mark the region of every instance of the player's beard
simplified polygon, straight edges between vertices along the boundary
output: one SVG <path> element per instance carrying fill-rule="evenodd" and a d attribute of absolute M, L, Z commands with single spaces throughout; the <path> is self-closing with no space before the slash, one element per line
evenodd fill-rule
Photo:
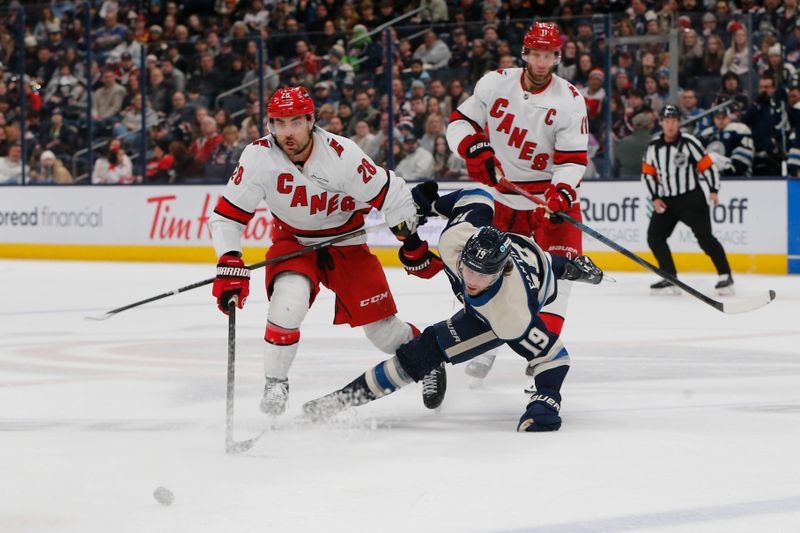
<path fill-rule="evenodd" d="M 286 146 L 286 140 L 284 140 L 281 147 L 283 150 L 289 157 L 291 159 L 298 156 L 304 152 L 310 145 L 313 139 L 310 134 L 307 140 L 303 145 L 299 145 L 298 141 L 293 138 L 289 139 L 295 147 L 291 148 Z"/>
<path fill-rule="evenodd" d="M 545 75 L 539 75 L 534 73 L 534 68 L 530 65 L 525 66 L 525 76 L 528 83 L 532 88 L 533 91 L 539 90 L 545 86 L 549 82 L 552 75 L 553 69 L 550 67 Z"/>

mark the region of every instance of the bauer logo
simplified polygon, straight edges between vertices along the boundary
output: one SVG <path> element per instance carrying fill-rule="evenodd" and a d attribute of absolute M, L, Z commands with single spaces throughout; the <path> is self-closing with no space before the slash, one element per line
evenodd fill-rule
<path fill-rule="evenodd" d="M 377 303 L 381 301 L 389 299 L 389 293 L 387 291 L 377 295 L 364 299 L 360 301 L 360 307 L 365 307 L 369 305 Z"/>

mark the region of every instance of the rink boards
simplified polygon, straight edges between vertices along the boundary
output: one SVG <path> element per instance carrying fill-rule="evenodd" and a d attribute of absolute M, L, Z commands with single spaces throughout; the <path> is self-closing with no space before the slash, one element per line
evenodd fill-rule
<path fill-rule="evenodd" d="M 171 186 L 77 187 L 63 188 L 27 186 L 0 188 L 0 257 L 46 259 L 215 262 L 207 222 L 223 186 Z M 781 180 L 725 180 L 721 189 L 720 204 L 711 210 L 715 233 L 725 247 L 735 272 L 776 273 L 800 272 L 800 182 Z M 645 239 L 651 208 L 641 181 L 584 181 L 580 191 L 584 223 L 632 251 L 653 262 Z M 713 271 L 712 263 L 699 249 L 690 229 L 680 224 L 669 241 L 680 271 Z M 243 242 L 247 262 L 260 261 L 267 246 L 271 217 L 265 206 L 261 206 L 246 229 Z M 586 235 L 583 248 L 604 268 L 610 270 L 642 270 L 638 265 Z M 387 230 L 370 234 L 369 243 L 385 265 L 397 266 L 397 242 Z M 443 220 L 431 220 L 419 232 L 435 246 Z M 367 219 L 367 224 L 381 223 L 382 215 L 374 210 Z M 440 185 L 442 192 L 469 184 L 461 182 Z"/>

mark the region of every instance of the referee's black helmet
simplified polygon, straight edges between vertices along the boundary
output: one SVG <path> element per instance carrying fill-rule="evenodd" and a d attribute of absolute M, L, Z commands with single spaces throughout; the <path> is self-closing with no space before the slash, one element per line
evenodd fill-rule
<path fill-rule="evenodd" d="M 677 106 L 670 104 L 666 104 L 662 109 L 660 114 L 661 118 L 668 118 L 670 117 L 681 118 L 681 114 L 680 110 Z"/>

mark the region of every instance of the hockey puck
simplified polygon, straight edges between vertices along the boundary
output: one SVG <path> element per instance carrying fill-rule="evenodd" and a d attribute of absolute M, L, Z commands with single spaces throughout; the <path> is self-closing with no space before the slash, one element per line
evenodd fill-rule
<path fill-rule="evenodd" d="M 172 492 L 168 489 L 164 487 L 159 486 L 153 491 L 153 496 L 161 505 L 166 506 L 170 506 L 174 501 L 174 496 Z"/>

